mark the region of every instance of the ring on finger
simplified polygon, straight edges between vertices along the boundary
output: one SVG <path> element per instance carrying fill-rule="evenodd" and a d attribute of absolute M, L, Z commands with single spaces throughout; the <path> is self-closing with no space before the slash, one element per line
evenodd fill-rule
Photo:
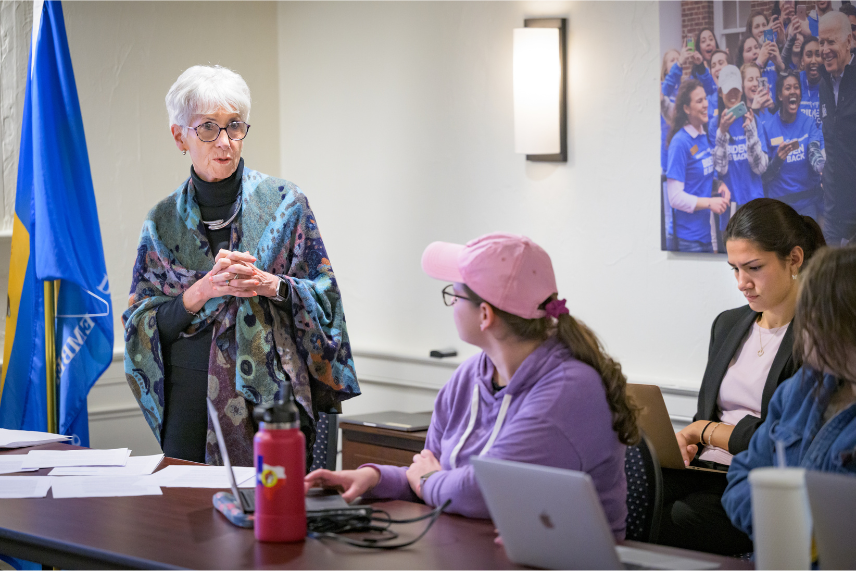
<path fill-rule="evenodd" d="M 237 273 L 235 273 L 232 279 L 237 279 L 239 277 Z"/>
<path fill-rule="evenodd" d="M 226 286 L 230 286 L 230 284 L 231 280 L 226 280 L 225 284 Z"/>

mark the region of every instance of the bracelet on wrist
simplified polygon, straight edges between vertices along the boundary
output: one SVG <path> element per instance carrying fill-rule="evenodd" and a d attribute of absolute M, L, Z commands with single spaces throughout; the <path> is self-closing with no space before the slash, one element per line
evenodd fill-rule
<path fill-rule="evenodd" d="M 184 301 L 184 293 L 186 292 L 182 292 L 179 297 L 180 297 L 182 307 L 183 307 L 187 314 L 191 315 L 195 317 L 198 313 L 199 312 L 194 312 L 189 309 L 188 308 L 185 304 Z"/>
<path fill-rule="evenodd" d="M 705 432 L 710 425 L 715 421 L 709 421 L 705 426 L 701 432 L 699 444 L 705 445 L 704 444 L 704 436 Z"/>
<path fill-rule="evenodd" d="M 710 434 L 708 438 L 708 446 L 714 447 L 713 446 L 712 441 L 713 435 L 715 431 L 720 425 L 722 423 L 715 423 L 715 425 L 712 429 Z"/>

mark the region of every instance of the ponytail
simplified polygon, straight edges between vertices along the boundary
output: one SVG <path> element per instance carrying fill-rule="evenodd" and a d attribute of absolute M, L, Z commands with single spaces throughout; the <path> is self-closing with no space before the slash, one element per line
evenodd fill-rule
<path fill-rule="evenodd" d="M 802 217 L 805 227 L 805 241 L 812 254 L 822 247 L 826 245 L 826 242 L 820 226 L 815 219 L 804 214 Z"/>
<path fill-rule="evenodd" d="M 621 443 L 632 446 L 638 443 L 641 437 L 637 421 L 638 408 L 626 394 L 627 379 L 618 363 L 606 354 L 598 338 L 592 330 L 569 314 L 561 314 L 556 319 L 549 317 L 528 319 L 511 314 L 492 306 L 494 311 L 508 327 L 512 334 L 523 340 L 545 339 L 555 334 L 561 342 L 569 348 L 576 359 L 591 366 L 600 376 L 605 389 L 607 400 L 612 416 L 612 427 Z M 476 304 L 487 303 L 468 287 L 463 284 L 466 295 Z M 554 293 L 542 306 L 558 297 Z"/>

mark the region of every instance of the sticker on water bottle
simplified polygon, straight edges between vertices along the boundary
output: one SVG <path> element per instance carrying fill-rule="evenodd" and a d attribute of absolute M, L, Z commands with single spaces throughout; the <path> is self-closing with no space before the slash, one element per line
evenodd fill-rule
<path fill-rule="evenodd" d="M 282 466 L 273 466 L 260 462 L 259 461 L 260 468 L 257 473 L 257 481 L 266 488 L 272 488 L 276 486 L 282 481 L 283 485 L 286 479 L 285 468 Z"/>

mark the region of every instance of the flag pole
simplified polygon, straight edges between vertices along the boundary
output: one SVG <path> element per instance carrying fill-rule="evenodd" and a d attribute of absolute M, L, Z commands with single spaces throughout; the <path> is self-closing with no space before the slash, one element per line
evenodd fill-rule
<path fill-rule="evenodd" d="M 57 402 L 56 361 L 55 331 L 56 317 L 55 280 L 45 280 L 44 284 L 45 322 L 45 340 L 47 407 L 47 430 L 51 433 L 59 433 Z"/>

